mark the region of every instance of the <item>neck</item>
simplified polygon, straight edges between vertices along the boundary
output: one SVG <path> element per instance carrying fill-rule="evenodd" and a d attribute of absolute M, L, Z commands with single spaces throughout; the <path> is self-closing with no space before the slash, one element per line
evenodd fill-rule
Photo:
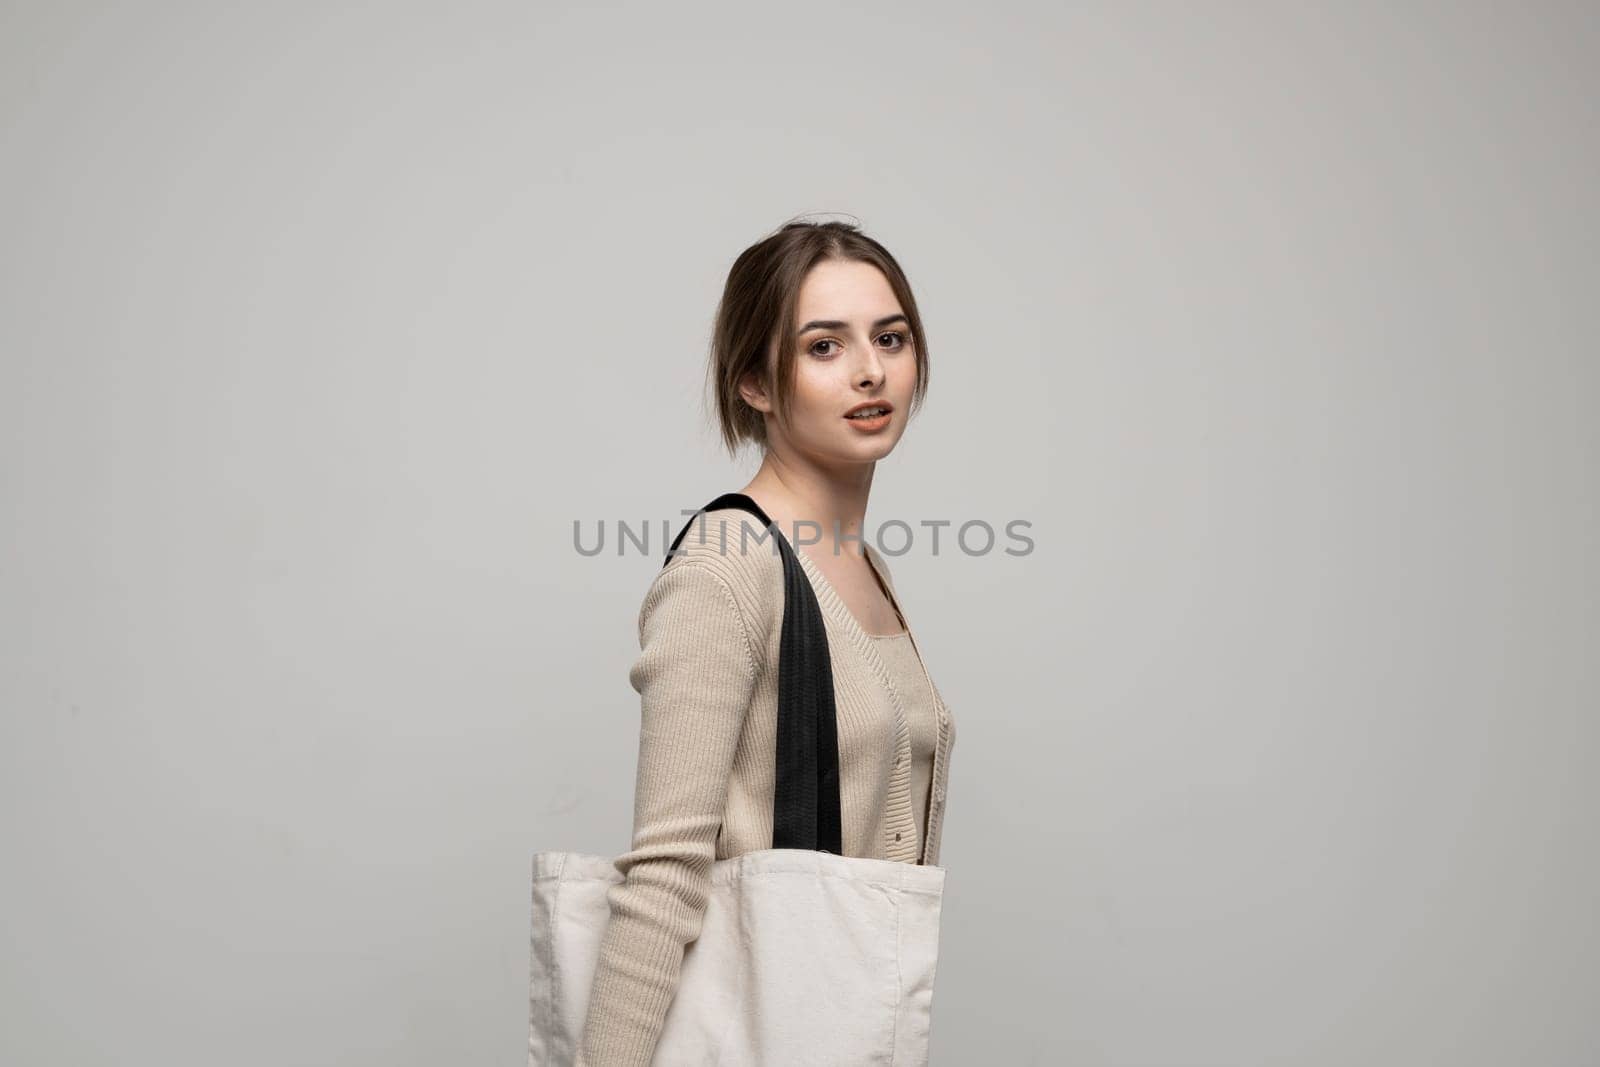
<path fill-rule="evenodd" d="M 833 470 L 796 462 L 769 448 L 758 471 L 742 491 L 757 502 L 791 543 L 816 544 L 824 554 L 863 556 L 861 536 L 875 465 L 870 463 Z"/>

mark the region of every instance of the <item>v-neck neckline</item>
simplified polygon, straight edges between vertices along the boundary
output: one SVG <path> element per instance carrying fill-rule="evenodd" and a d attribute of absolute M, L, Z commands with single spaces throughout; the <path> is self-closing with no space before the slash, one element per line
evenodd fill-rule
<path fill-rule="evenodd" d="M 838 599 L 841 605 L 864 636 L 871 638 L 880 638 L 902 636 L 909 633 L 909 626 L 897 598 L 873 557 L 873 548 L 863 544 L 863 558 L 866 562 L 870 573 L 878 586 L 882 591 L 902 626 L 902 630 L 894 634 L 876 634 L 866 631 L 860 621 L 844 602 L 843 598 L 814 562 L 809 560 Z M 792 550 L 800 551 L 791 544 Z"/>
<path fill-rule="evenodd" d="M 862 626 L 821 570 L 805 552 L 791 545 L 791 549 L 810 578 L 819 603 L 842 624 L 853 644 L 891 694 L 900 728 L 909 736 L 907 723 L 897 690 L 873 638 Z M 890 581 L 884 576 L 875 559 L 876 548 L 863 541 L 864 557 L 905 628 L 904 634 L 911 643 L 930 693 L 936 693 L 911 624 L 899 601 Z"/>
<path fill-rule="evenodd" d="M 896 635 L 874 635 L 865 630 L 858 619 L 817 564 L 802 550 L 790 544 L 791 550 L 799 557 L 803 567 L 812 578 L 814 589 L 820 596 L 824 589 L 839 614 L 844 617 L 853 636 L 865 639 L 881 636 L 900 636 Z M 892 608 L 904 627 L 904 633 L 909 636 L 910 625 L 890 583 L 883 575 L 874 558 L 875 549 L 863 543 L 863 556 L 875 580 L 882 589 Z"/>

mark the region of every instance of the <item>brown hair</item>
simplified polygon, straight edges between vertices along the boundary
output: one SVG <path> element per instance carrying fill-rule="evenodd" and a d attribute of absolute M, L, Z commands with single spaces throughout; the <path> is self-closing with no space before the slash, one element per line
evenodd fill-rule
<path fill-rule="evenodd" d="M 764 414 L 748 405 L 738 391 L 739 382 L 751 372 L 764 382 L 780 423 L 788 418 L 795 349 L 792 343 L 799 291 L 805 276 L 818 262 L 828 259 L 854 260 L 873 264 L 883 273 L 908 320 L 917 373 L 911 412 L 919 409 L 928 385 L 928 349 L 917 306 L 906 276 L 892 254 L 853 223 L 790 221 L 740 254 L 731 266 L 716 314 L 708 370 L 712 382 L 722 439 L 731 456 L 745 440 L 766 448 L 767 440 Z"/>

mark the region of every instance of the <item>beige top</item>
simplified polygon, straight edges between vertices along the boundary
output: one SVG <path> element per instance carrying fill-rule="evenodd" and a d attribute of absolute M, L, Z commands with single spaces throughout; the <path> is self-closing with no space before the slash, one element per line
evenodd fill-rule
<path fill-rule="evenodd" d="M 939 724 L 937 707 L 921 661 L 907 630 L 895 634 L 872 636 L 889 672 L 891 680 L 906 711 L 910 730 L 913 810 L 919 841 L 925 838 L 925 824 L 931 791 L 933 756 L 938 743 Z"/>
<path fill-rule="evenodd" d="M 609 919 L 602 940 L 575 1067 L 648 1067 L 680 975 L 684 948 L 700 934 L 713 861 L 772 847 L 778 668 L 785 595 L 782 560 L 769 532 L 744 510 L 725 508 L 703 514 L 685 535 L 676 555 L 655 575 L 639 611 L 640 653 L 628 676 L 642 700 L 631 848 L 612 861 L 625 880 L 608 891 Z M 796 555 L 814 590 L 825 624 L 835 691 L 843 855 L 938 865 L 946 786 L 956 728 L 941 694 L 929 679 L 936 717 L 925 822 L 914 813 L 913 737 L 921 734 L 915 692 L 890 680 L 904 665 L 861 627 L 820 571 L 802 550 Z M 864 549 L 900 618 L 905 619 L 884 558 L 868 543 Z"/>

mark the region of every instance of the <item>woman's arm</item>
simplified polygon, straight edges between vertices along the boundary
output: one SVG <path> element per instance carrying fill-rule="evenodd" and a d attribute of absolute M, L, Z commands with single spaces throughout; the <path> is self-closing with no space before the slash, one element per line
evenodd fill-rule
<path fill-rule="evenodd" d="M 629 679 L 641 696 L 641 724 L 631 850 L 613 861 L 626 880 L 609 891 L 610 918 L 602 942 L 577 1062 L 578 1067 L 648 1067 L 676 988 L 685 948 L 700 934 L 734 755 L 756 682 L 755 659 L 747 628 L 727 582 L 706 562 L 687 555 L 669 562 L 652 583 L 640 611 L 640 652 Z"/>

